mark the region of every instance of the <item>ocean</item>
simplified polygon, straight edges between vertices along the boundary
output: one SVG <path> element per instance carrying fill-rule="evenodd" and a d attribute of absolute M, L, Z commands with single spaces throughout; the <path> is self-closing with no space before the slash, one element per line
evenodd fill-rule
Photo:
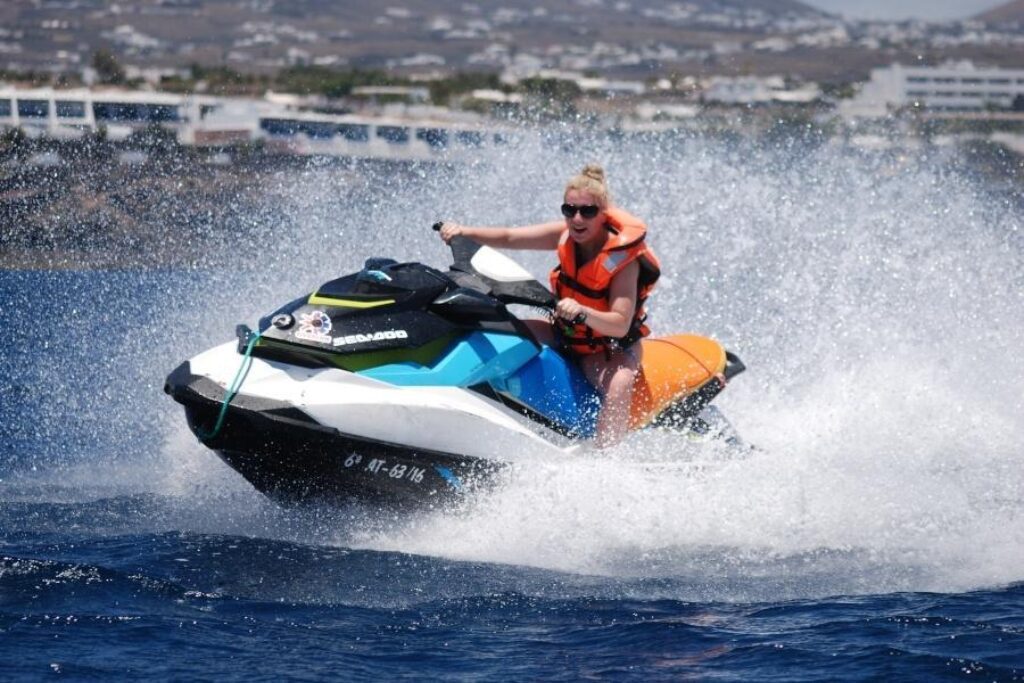
<path fill-rule="evenodd" d="M 413 678 L 423 679 L 1006 680 L 1024 680 L 1024 302 L 1024 241 L 1020 200 L 965 164 L 957 148 L 931 147 L 870 151 L 826 140 L 615 139 L 579 134 L 484 151 L 472 165 L 345 166 L 317 163 L 272 175 L 258 205 L 233 207 L 233 227 L 202 260 L 163 269 L 0 271 L 0 427 L 0 678 L 296 680 Z M 498 488 L 456 510 L 410 514 L 366 507 L 282 508 L 262 497 L 189 433 L 181 408 L 162 392 L 164 378 L 180 361 L 233 335 L 233 329 L 378 255 L 445 266 L 448 252 L 429 227 L 439 218 L 477 225 L 520 225 L 556 218 L 565 180 L 589 160 L 605 164 L 615 201 L 647 220 L 666 274 L 649 306 L 655 332 L 696 331 L 719 339 L 749 366 L 715 402 L 755 451 L 740 459 L 710 445 L 644 432 L 587 461 L 519 468 Z M 539 278 L 553 265 L 551 253 L 516 255 Z M 151 225 L 174 242 L 183 226 Z"/>

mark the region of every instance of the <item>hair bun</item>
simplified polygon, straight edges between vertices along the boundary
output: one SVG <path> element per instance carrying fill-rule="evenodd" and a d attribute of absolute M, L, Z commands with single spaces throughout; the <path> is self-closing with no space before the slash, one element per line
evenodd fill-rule
<path fill-rule="evenodd" d="M 599 183 L 604 184 L 605 182 L 605 172 L 601 165 L 595 164 L 588 164 L 581 170 L 581 175 L 590 178 Z"/>
<path fill-rule="evenodd" d="M 573 190 L 583 191 L 591 194 L 598 206 L 603 209 L 610 205 L 610 198 L 606 182 L 604 169 L 599 164 L 587 164 L 580 172 L 569 181 L 566 187 L 566 192 Z"/>

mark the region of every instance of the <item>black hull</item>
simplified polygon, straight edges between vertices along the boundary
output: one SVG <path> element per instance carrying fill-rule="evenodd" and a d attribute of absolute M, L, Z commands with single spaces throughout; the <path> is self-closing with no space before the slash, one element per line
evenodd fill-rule
<path fill-rule="evenodd" d="M 359 438 L 320 424 L 291 405 L 242 396 L 233 399 L 219 433 L 208 439 L 202 437 L 214 428 L 223 398 L 223 389 L 208 379 L 192 375 L 186 361 L 169 376 L 164 390 L 185 407 L 189 427 L 203 442 L 264 495 L 281 504 L 308 503 L 338 505 L 355 501 L 396 508 L 437 508 L 451 506 L 490 480 L 500 466 L 494 463 L 455 454 L 444 453 Z"/>

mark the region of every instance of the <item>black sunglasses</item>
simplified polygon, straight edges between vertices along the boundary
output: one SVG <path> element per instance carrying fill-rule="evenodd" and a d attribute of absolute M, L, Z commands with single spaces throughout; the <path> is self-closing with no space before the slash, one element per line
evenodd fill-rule
<path fill-rule="evenodd" d="M 561 213 L 567 218 L 572 218 L 578 211 L 581 217 L 585 219 L 592 219 L 599 213 L 600 209 L 597 205 L 587 205 L 579 206 L 566 203 L 561 204 Z"/>

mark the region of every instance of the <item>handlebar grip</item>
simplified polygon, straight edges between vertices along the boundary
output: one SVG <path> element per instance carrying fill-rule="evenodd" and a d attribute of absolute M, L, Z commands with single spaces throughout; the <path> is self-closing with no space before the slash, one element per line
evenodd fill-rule
<path fill-rule="evenodd" d="M 587 316 L 581 313 L 570 320 L 557 315 L 554 302 L 549 305 L 545 306 L 556 319 L 568 324 L 572 325 L 585 324 Z"/>
<path fill-rule="evenodd" d="M 432 226 L 432 230 L 435 231 L 440 231 L 443 226 L 443 221 L 436 221 Z"/>

